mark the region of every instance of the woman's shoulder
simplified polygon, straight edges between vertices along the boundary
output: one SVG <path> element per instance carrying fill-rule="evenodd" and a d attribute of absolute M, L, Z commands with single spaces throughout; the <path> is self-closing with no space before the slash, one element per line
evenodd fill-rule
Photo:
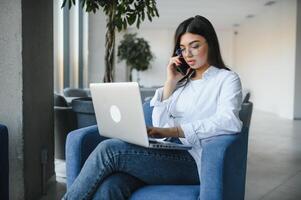
<path fill-rule="evenodd" d="M 218 72 L 219 79 L 220 78 L 225 79 L 231 78 L 229 79 L 239 79 L 239 75 L 235 72 L 234 71 L 221 68 L 219 68 L 215 67 Z"/>

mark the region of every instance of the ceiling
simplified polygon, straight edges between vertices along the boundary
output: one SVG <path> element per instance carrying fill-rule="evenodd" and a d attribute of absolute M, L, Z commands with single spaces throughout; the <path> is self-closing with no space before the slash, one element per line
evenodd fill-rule
<path fill-rule="evenodd" d="M 148 27 L 154 28 L 155 27 L 167 27 L 174 28 L 182 21 L 192 16 L 198 15 L 202 15 L 209 19 L 213 24 L 216 29 L 230 29 L 237 24 L 236 26 L 243 23 L 248 18 L 245 16 L 251 15 L 255 16 L 270 7 L 264 5 L 267 3 L 272 1 L 270 0 L 157 0 L 157 7 L 159 11 L 160 16 L 159 18 L 155 18 L 151 24 L 147 19 L 142 26 L 147 28 Z M 285 0 L 272 0 L 276 3 L 270 6 L 274 6 L 277 2 Z"/>

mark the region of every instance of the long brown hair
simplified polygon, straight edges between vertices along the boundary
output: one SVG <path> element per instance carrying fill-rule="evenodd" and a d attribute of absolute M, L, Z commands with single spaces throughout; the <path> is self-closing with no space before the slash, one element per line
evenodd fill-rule
<path fill-rule="evenodd" d="M 183 34 L 188 33 L 197 34 L 205 38 L 207 42 L 208 46 L 208 64 L 216 67 L 222 69 L 230 70 L 224 63 L 221 54 L 218 40 L 217 35 L 212 25 L 209 20 L 202 16 L 197 15 L 197 16 L 189 18 L 184 21 L 177 27 L 174 38 L 174 47 L 173 56 L 176 56 L 176 52 L 180 47 L 180 41 Z M 192 75 L 192 77 L 195 73 L 194 70 L 190 73 L 193 73 L 182 79 L 181 82 L 186 79 Z"/>

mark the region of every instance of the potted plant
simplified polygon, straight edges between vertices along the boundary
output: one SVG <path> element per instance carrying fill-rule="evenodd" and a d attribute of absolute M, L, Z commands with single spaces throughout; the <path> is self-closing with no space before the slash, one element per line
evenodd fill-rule
<path fill-rule="evenodd" d="M 118 54 L 117 52 L 118 60 L 119 62 L 123 60 L 127 61 L 126 62 L 127 68 L 127 77 L 129 77 L 129 81 L 132 81 L 132 72 L 134 68 L 138 71 L 138 75 L 137 78 L 139 83 L 139 72 L 142 71 L 149 69 L 150 63 L 154 57 L 151 51 L 150 46 L 147 41 L 142 38 L 138 38 L 136 33 L 134 34 L 125 34 L 118 47 Z"/>
<path fill-rule="evenodd" d="M 127 26 L 134 24 L 136 21 L 136 27 L 139 28 L 142 21 L 144 21 L 146 16 L 151 22 L 153 17 L 159 17 L 158 11 L 156 7 L 156 0 L 93 0 L 79 0 L 79 1 L 84 9 L 84 6 L 87 12 L 96 12 L 101 6 L 106 16 L 107 26 L 105 48 L 106 46 L 105 59 L 105 74 L 103 80 L 105 82 L 113 82 L 114 78 L 114 58 L 115 36 L 115 30 L 116 28 L 119 32 L 127 28 Z M 68 3 L 69 9 L 75 4 L 76 0 L 64 0 L 62 6 L 63 7 Z"/>

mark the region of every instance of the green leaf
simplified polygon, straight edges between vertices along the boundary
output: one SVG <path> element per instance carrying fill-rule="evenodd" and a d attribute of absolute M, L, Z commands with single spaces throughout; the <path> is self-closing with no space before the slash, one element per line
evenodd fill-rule
<path fill-rule="evenodd" d="M 149 21 L 152 21 L 152 18 L 150 14 L 148 12 L 147 14 Z"/>
<path fill-rule="evenodd" d="M 136 26 L 139 30 L 140 27 L 140 22 L 141 24 L 140 17 L 139 15 L 138 18 Z"/>
<path fill-rule="evenodd" d="M 132 14 L 127 17 L 127 22 L 128 20 L 129 25 L 132 25 L 136 20 L 137 15 L 136 14 Z"/>
<path fill-rule="evenodd" d="M 117 18 L 115 21 L 115 25 L 116 25 L 119 32 L 122 30 L 123 23 L 121 18 Z"/>
<path fill-rule="evenodd" d="M 72 0 L 69 0 L 69 5 L 68 6 L 70 10 L 72 6 Z"/>
<path fill-rule="evenodd" d="M 123 21 L 123 28 L 124 30 L 127 29 L 127 20 L 125 18 Z"/>
<path fill-rule="evenodd" d="M 156 16 L 159 17 L 159 13 L 157 9 L 155 9 Z"/>
<path fill-rule="evenodd" d="M 61 6 L 61 8 L 65 7 L 67 0 L 64 0 Z"/>
<path fill-rule="evenodd" d="M 145 13 L 144 12 L 140 13 L 142 14 L 141 17 L 142 21 L 144 21 L 145 17 Z"/>

